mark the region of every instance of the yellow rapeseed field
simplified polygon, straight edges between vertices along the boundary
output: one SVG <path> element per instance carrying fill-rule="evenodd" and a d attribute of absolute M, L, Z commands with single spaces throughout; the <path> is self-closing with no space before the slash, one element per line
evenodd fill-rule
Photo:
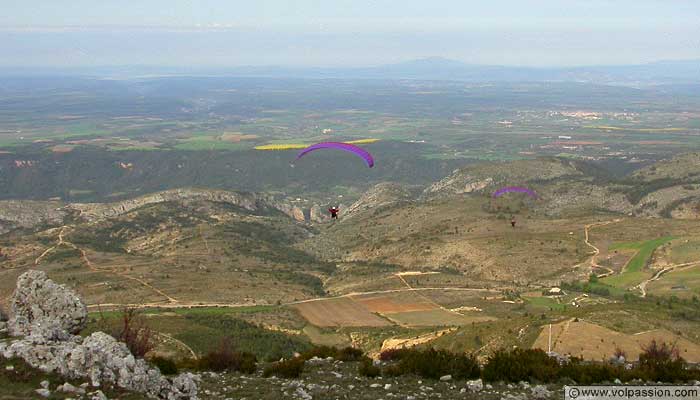
<path fill-rule="evenodd" d="M 280 150 L 301 149 L 305 148 L 309 146 L 309 144 L 269 144 L 265 145 L 255 146 L 255 150 Z M 373 143 L 379 141 L 379 139 L 371 138 L 362 139 L 350 141 L 346 141 L 342 143 L 355 144 L 362 144 Z"/>

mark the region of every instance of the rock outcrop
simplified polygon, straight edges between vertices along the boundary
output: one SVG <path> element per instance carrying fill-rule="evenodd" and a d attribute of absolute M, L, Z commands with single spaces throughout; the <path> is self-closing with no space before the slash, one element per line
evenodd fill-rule
<path fill-rule="evenodd" d="M 17 228 L 31 228 L 35 226 L 43 224 L 50 225 L 59 225 L 69 213 L 61 209 L 62 203 L 50 201 L 12 200 L 0 201 L 0 234 L 10 231 Z"/>
<path fill-rule="evenodd" d="M 106 382 L 125 389 L 144 393 L 153 398 L 171 400 L 197 399 L 198 376 L 189 373 L 179 375 L 171 380 L 164 377 L 158 369 L 149 366 L 144 360 L 135 358 L 125 344 L 102 332 L 96 332 L 85 338 L 71 334 L 83 329 L 87 316 L 85 306 L 77 295 L 70 290 L 49 280 L 44 273 L 39 271 L 29 271 L 18 278 L 17 288 L 12 297 L 11 333 L 15 336 L 22 335 L 25 337 L 8 342 L 0 342 L 0 355 L 6 358 L 19 357 L 32 366 L 46 372 L 57 373 L 69 378 L 89 378 L 95 388 Z"/>
<path fill-rule="evenodd" d="M 159 192 L 135 198 L 112 203 L 74 203 L 67 205 L 65 209 L 78 211 L 81 217 L 91 221 L 118 216 L 147 205 L 166 202 L 209 201 L 230 204 L 251 211 L 260 211 L 266 209 L 274 208 L 274 201 L 271 197 L 266 195 L 246 192 L 238 192 L 215 190 L 193 189 L 176 189 Z"/>
<path fill-rule="evenodd" d="M 390 182 L 386 182 L 375 185 L 364 194 L 354 203 L 345 210 L 341 207 L 342 217 L 347 218 L 372 210 L 376 210 L 385 207 L 410 201 L 415 197 L 408 188 L 396 183 Z"/>
<path fill-rule="evenodd" d="M 87 321 L 87 307 L 75 293 L 62 285 L 58 285 L 49 279 L 44 272 L 33 270 L 23 274 L 18 279 L 16 289 L 10 300 L 12 317 L 9 322 L 10 334 L 17 336 L 30 334 L 33 330 L 40 329 L 47 331 L 52 329 L 56 332 L 64 332 L 75 335 L 85 328 Z"/>

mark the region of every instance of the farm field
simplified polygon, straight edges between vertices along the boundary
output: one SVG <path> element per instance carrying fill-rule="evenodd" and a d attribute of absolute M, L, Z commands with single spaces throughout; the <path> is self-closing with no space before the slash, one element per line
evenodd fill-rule
<path fill-rule="evenodd" d="M 609 248 L 612 252 L 618 249 L 627 250 L 631 249 L 636 250 L 636 254 L 632 257 L 619 274 L 614 275 L 603 278 L 601 282 L 615 287 L 624 288 L 629 288 L 634 286 L 651 277 L 653 274 L 645 269 L 649 262 L 654 251 L 659 247 L 673 240 L 672 235 L 660 238 L 642 242 L 622 243 L 613 245 Z"/>
<path fill-rule="evenodd" d="M 456 312 L 450 312 L 443 309 L 432 309 L 434 310 L 391 313 L 386 313 L 386 317 L 394 321 L 403 326 L 419 327 L 432 326 L 440 327 L 441 326 L 460 326 L 478 322 L 483 322 L 493 320 L 494 318 L 482 315 L 468 316 L 460 314 Z"/>
<path fill-rule="evenodd" d="M 345 297 L 343 298 L 313 301 L 301 303 L 293 306 L 311 324 L 321 327 L 345 327 L 349 326 L 356 327 L 378 327 L 391 325 L 390 322 L 376 315 L 359 303 Z"/>

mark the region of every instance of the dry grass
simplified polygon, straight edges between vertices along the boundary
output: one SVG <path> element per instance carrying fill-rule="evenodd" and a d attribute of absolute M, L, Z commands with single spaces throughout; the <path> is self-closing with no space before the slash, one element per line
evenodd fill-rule
<path fill-rule="evenodd" d="M 441 309 L 435 309 L 427 311 L 417 311 L 387 314 L 387 317 L 401 325 L 408 326 L 457 326 L 466 325 L 475 322 L 485 322 L 495 319 L 487 316 L 464 316 L 457 313 L 451 312 Z"/>
<path fill-rule="evenodd" d="M 613 356 L 618 348 L 625 352 L 630 360 L 636 360 L 643 347 L 655 339 L 662 342 L 676 343 L 681 356 L 689 362 L 700 362 L 700 346 L 666 330 L 660 329 L 632 334 L 627 334 L 611 330 L 589 322 L 569 320 L 561 323 L 552 325 L 552 350 L 562 354 L 569 354 L 589 360 L 606 360 Z M 547 350 L 549 329 L 545 326 L 532 347 Z"/>

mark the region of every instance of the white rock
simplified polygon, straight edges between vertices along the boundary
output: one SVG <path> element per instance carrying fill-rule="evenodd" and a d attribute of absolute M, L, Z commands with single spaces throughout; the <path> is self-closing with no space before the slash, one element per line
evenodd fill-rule
<path fill-rule="evenodd" d="M 68 393 L 76 393 L 80 390 L 85 390 L 81 388 L 80 389 L 71 384 L 67 382 L 66 381 L 63 385 L 59 385 L 56 390 L 61 392 Z"/>
<path fill-rule="evenodd" d="M 49 384 L 50 384 L 48 380 L 44 380 L 40 382 L 40 386 L 44 389 L 48 389 L 49 388 Z"/>
<path fill-rule="evenodd" d="M 87 309 L 85 305 L 76 293 L 62 285 L 57 284 L 50 280 L 43 271 L 31 270 L 21 274 L 17 281 L 16 288 L 10 299 L 12 317 L 8 324 L 10 333 L 15 336 L 27 335 L 37 328 L 43 331 L 45 336 L 61 337 L 65 338 L 66 333 L 78 334 L 87 324 Z M 47 331 L 53 333 L 46 336 Z"/>
<path fill-rule="evenodd" d="M 300 387 L 299 386 L 296 390 L 296 392 L 297 396 L 303 400 L 312 400 L 313 398 L 311 395 L 302 388 Z"/>
<path fill-rule="evenodd" d="M 45 398 L 49 397 L 51 394 L 51 392 L 47 389 L 43 388 L 41 389 L 36 389 L 35 392 L 41 396 Z"/>
<path fill-rule="evenodd" d="M 478 379 L 474 380 L 471 380 L 467 381 L 466 385 L 468 390 L 471 392 L 477 392 L 482 391 L 484 387 L 482 379 Z"/>
<path fill-rule="evenodd" d="M 14 370 L 14 366 L 12 365 L 7 365 L 5 368 L 5 370 L 9 371 L 13 371 Z"/>
<path fill-rule="evenodd" d="M 440 377 L 440 381 L 446 382 L 444 381 L 449 381 L 453 378 L 452 377 L 451 375 L 445 375 Z"/>
<path fill-rule="evenodd" d="M 381 387 L 381 384 L 375 383 L 374 383 L 370 385 L 370 388 L 376 388 Z"/>
<path fill-rule="evenodd" d="M 128 390 L 143 393 L 151 397 L 169 400 L 196 399 L 198 377 L 191 374 L 182 374 L 170 380 L 161 375 L 157 369 L 151 367 L 143 360 L 136 360 L 126 346 L 103 332 L 96 332 L 84 339 L 68 332 L 84 326 L 83 304 L 74 292 L 47 279 L 44 273 L 36 271 L 29 271 L 19 277 L 16 290 L 13 296 L 13 311 L 17 311 L 18 315 L 13 315 L 13 322 L 17 331 L 29 331 L 25 338 L 12 341 L 9 345 L 3 347 L 3 357 L 8 358 L 19 357 L 33 367 L 49 373 L 55 373 L 70 378 L 86 378 L 95 386 L 105 383 L 110 383 Z M 32 304 L 19 304 L 23 301 L 37 302 Z"/>
<path fill-rule="evenodd" d="M 390 390 L 392 388 L 392 384 L 385 384 L 384 387 L 385 390 Z"/>
<path fill-rule="evenodd" d="M 92 393 L 92 395 L 91 400 L 109 400 L 105 394 L 100 390 L 95 391 L 97 392 Z"/>
<path fill-rule="evenodd" d="M 547 387 L 543 385 L 538 385 L 531 388 L 531 394 L 532 398 L 537 399 L 544 399 L 549 398 L 551 394 Z"/>

